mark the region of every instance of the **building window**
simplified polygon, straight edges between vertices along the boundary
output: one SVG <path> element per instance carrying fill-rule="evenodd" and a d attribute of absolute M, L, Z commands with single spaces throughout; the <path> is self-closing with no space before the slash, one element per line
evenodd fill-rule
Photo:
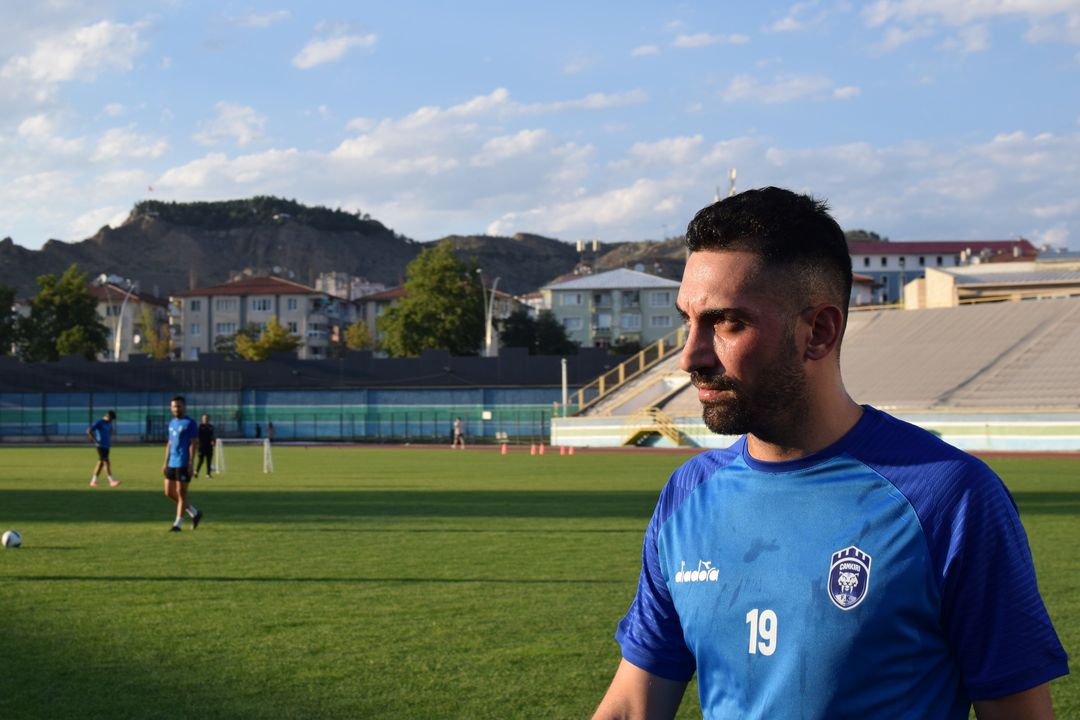
<path fill-rule="evenodd" d="M 199 350 L 196 346 L 189 349 L 189 360 L 199 360 Z"/>
<path fill-rule="evenodd" d="M 191 312 L 201 312 L 201 300 L 191 300 L 189 303 L 189 308 Z"/>
<path fill-rule="evenodd" d="M 937 256 L 936 259 L 936 265 L 940 267 L 941 266 L 943 265 L 943 257 L 941 256 Z"/>
<path fill-rule="evenodd" d="M 290 333 L 294 333 L 294 334 L 298 332 L 298 321 L 287 321 L 287 327 Z"/>
<path fill-rule="evenodd" d="M 199 336 L 201 328 L 199 323 L 191 323 L 190 328 L 190 334 L 193 336 Z"/>
<path fill-rule="evenodd" d="M 919 256 L 918 261 L 918 263 L 920 267 L 924 267 L 925 265 L 925 257 L 923 256 Z"/>
<path fill-rule="evenodd" d="M 596 317 L 596 330 L 610 330 L 612 325 L 612 315 L 609 313 L 599 313 Z"/>
<path fill-rule="evenodd" d="M 669 315 L 654 315 L 650 317 L 650 327 L 655 328 L 668 328 L 672 326 L 672 317 Z"/>
<path fill-rule="evenodd" d="M 298 309 L 298 298 L 287 298 L 287 310 L 294 311 Z"/>
<path fill-rule="evenodd" d="M 869 268 L 871 264 L 871 261 L 869 257 L 864 257 L 863 260 L 863 264 L 865 268 Z"/>
<path fill-rule="evenodd" d="M 638 307 L 640 303 L 640 295 L 638 291 L 634 290 L 630 291 L 622 291 L 621 296 L 621 306 L 625 308 L 632 307 Z"/>
<path fill-rule="evenodd" d="M 226 336 L 235 334 L 237 331 L 237 324 L 232 322 L 215 323 L 215 336 Z"/>
<path fill-rule="evenodd" d="M 250 307 L 253 312 L 267 312 L 271 310 L 272 303 L 271 298 L 265 297 L 261 297 L 257 298 L 251 298 Z"/>
<path fill-rule="evenodd" d="M 599 292 L 593 294 L 593 302 L 596 307 L 610 307 L 612 303 L 612 297 L 610 293 L 606 292 Z"/>
<path fill-rule="evenodd" d="M 641 316 L 637 314 L 628 314 L 630 313 L 621 315 L 621 326 L 623 330 L 640 330 L 641 326 Z"/>
<path fill-rule="evenodd" d="M 563 318 L 562 323 L 566 331 L 579 331 L 583 329 L 583 322 L 582 318 L 576 317 L 572 317 L 568 318 Z"/>
<path fill-rule="evenodd" d="M 581 293 L 562 293 L 560 302 L 562 306 L 579 306 L 583 304 L 583 298 Z"/>
<path fill-rule="evenodd" d="M 317 357 L 321 355 L 321 348 L 317 347 L 311 347 L 310 349 L 310 353 L 312 357 Z"/>
<path fill-rule="evenodd" d="M 214 304 L 214 309 L 218 312 L 235 312 L 238 308 L 238 298 L 216 298 Z"/>
<path fill-rule="evenodd" d="M 106 306 L 106 317 L 117 317 L 120 315 L 121 305 L 111 304 Z"/>
<path fill-rule="evenodd" d="M 887 267 L 887 258 L 885 257 L 881 257 L 881 259 L 880 263 L 881 267 Z"/>
<path fill-rule="evenodd" d="M 670 291 L 656 291 L 651 293 L 650 302 L 651 307 L 670 307 L 673 303 Z"/>

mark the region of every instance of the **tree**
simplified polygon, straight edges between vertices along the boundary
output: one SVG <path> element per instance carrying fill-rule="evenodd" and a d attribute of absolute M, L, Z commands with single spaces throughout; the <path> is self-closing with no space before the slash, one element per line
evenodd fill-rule
<path fill-rule="evenodd" d="M 53 273 L 37 277 L 39 292 L 30 304 L 30 314 L 17 320 L 16 343 L 20 357 L 26 362 L 55 361 L 62 355 L 80 355 L 91 361 L 107 350 L 108 329 L 100 322 L 96 309 L 97 302 L 89 292 L 85 275 L 73 263 L 58 280 Z"/>
<path fill-rule="evenodd" d="M 528 348 L 531 354 L 535 353 L 536 337 L 536 322 L 526 310 L 520 309 L 515 311 L 502 321 L 499 335 L 500 343 L 505 347 L 521 347 Z"/>
<path fill-rule="evenodd" d="M 215 338 L 213 347 L 215 352 L 224 355 L 227 359 L 235 360 L 244 358 L 237 351 L 237 341 L 239 337 L 244 337 L 253 344 L 257 340 L 261 331 L 260 326 L 250 323 L 234 333 L 230 335 L 222 335 Z"/>
<path fill-rule="evenodd" d="M 136 325 L 138 332 L 142 338 L 142 346 L 146 354 L 157 360 L 164 360 L 168 358 L 170 353 L 170 337 L 167 326 L 158 319 L 151 306 L 147 303 L 142 303 Z"/>
<path fill-rule="evenodd" d="M 260 361 L 268 359 L 272 353 L 281 352 L 294 352 L 299 346 L 301 342 L 297 336 L 291 334 L 288 329 L 279 323 L 276 316 L 272 316 L 256 340 L 246 333 L 236 333 L 236 352 L 245 359 Z"/>
<path fill-rule="evenodd" d="M 345 346 L 351 350 L 366 350 L 374 348 L 374 343 L 367 326 L 364 321 L 356 321 L 348 326 L 344 332 L 344 338 Z"/>
<path fill-rule="evenodd" d="M 859 229 L 845 231 L 845 237 L 848 243 L 857 242 L 888 242 L 888 238 L 881 236 L 876 232 Z"/>
<path fill-rule="evenodd" d="M 5 286 L 0 286 L 0 356 L 12 353 L 16 341 L 17 317 L 13 308 L 15 300 L 15 289 Z"/>
<path fill-rule="evenodd" d="M 538 315 L 536 327 L 536 346 L 535 354 L 542 355 L 556 355 L 577 354 L 578 345 L 568 338 L 564 327 L 550 310 L 541 310 Z"/>
<path fill-rule="evenodd" d="M 549 310 L 540 311 L 538 319 L 533 319 L 525 310 L 517 310 L 503 321 L 500 339 L 504 347 L 527 347 L 531 355 L 558 355 L 577 354 L 578 345 L 569 340 L 563 327 Z"/>
<path fill-rule="evenodd" d="M 484 291 L 475 268 L 468 268 L 454 257 L 452 244 L 445 241 L 424 250 L 407 266 L 406 296 L 388 309 L 378 322 L 383 348 L 392 356 L 414 356 L 427 349 L 444 349 L 455 355 L 474 355 L 484 340 Z"/>

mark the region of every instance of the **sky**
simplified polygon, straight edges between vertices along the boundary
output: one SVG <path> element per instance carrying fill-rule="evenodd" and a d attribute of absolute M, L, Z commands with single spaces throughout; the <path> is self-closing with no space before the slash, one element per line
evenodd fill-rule
<path fill-rule="evenodd" d="M 139 200 L 206 201 L 272 195 L 368 214 L 404 235 L 423 242 L 452 234 L 536 233 L 564 240 L 655 240 L 681 234 L 695 212 L 729 190 L 732 167 L 737 190 L 776 184 L 826 200 L 843 228 L 870 230 L 895 241 L 1015 239 L 1080 250 L 1080 0 L 912 0 L 769 2 L 477 2 L 186 2 L 182 0 L 0 0 L 0 225 L 0 235 L 32 249 L 52 238 L 79 242 L 107 224 L 118 227 Z"/>

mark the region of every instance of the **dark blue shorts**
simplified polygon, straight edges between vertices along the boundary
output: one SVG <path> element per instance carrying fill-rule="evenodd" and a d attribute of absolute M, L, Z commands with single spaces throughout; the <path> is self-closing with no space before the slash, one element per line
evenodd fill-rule
<path fill-rule="evenodd" d="M 172 467 L 167 467 L 164 474 L 166 479 L 176 481 L 187 483 L 191 480 L 187 467 L 180 467 L 176 468 Z"/>

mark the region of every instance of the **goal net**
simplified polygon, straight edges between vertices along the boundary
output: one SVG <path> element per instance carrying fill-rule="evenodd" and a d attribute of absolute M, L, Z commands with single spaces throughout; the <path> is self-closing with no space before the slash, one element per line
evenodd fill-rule
<path fill-rule="evenodd" d="M 242 448 L 248 448 L 255 449 L 261 446 L 262 452 L 262 473 L 274 473 L 271 441 L 267 438 L 260 440 L 234 439 L 225 440 L 218 438 L 215 443 L 214 464 L 214 471 L 223 475 L 227 470 L 227 456 L 232 457 L 235 450 Z M 226 446 L 231 449 L 226 452 Z"/>

